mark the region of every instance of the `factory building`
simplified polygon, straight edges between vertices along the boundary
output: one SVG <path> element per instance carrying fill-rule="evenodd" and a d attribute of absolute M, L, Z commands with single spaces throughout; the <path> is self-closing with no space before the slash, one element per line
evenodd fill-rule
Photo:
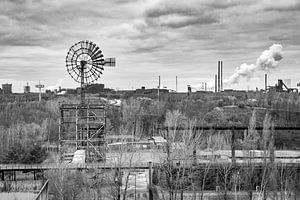
<path fill-rule="evenodd" d="M 100 93 L 98 92 L 103 92 L 104 90 L 104 84 L 89 84 L 91 85 L 87 85 L 85 88 L 86 93 L 95 94 Z"/>
<path fill-rule="evenodd" d="M 5 94 L 12 94 L 12 84 L 5 83 L 7 84 L 2 84 L 2 93 Z"/>

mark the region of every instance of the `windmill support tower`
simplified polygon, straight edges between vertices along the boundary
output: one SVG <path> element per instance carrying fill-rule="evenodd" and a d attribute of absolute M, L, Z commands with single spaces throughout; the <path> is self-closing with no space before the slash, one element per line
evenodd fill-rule
<path fill-rule="evenodd" d="M 92 103 L 87 101 L 85 93 L 85 86 L 97 80 L 103 74 L 104 66 L 108 66 L 115 67 L 115 58 L 108 58 L 104 59 L 102 52 L 97 45 L 90 41 L 81 41 L 71 46 L 66 57 L 66 67 L 68 72 L 73 79 L 80 84 L 81 89 L 80 92 L 80 104 L 61 104 L 60 107 L 59 132 L 60 149 L 61 155 L 61 160 L 65 160 L 64 155 L 72 153 L 77 150 L 84 150 L 85 154 L 85 159 L 81 162 L 95 162 L 105 160 L 105 155 L 106 143 L 105 139 L 106 131 L 106 114 L 105 105 L 98 102 Z"/>
<path fill-rule="evenodd" d="M 35 87 L 39 89 L 39 101 L 41 101 L 42 100 L 41 95 L 41 89 L 44 88 L 44 84 L 43 86 L 39 81 L 39 84 L 35 86 Z"/>

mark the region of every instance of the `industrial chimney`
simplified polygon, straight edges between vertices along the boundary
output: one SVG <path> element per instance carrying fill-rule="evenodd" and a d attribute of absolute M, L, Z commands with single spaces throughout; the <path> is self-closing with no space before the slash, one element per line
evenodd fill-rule
<path fill-rule="evenodd" d="M 223 61 L 218 61 L 218 67 L 217 82 L 217 92 L 219 92 L 223 91 Z"/>
<path fill-rule="evenodd" d="M 215 92 L 217 92 L 217 75 L 215 75 Z"/>
<path fill-rule="evenodd" d="M 267 93 L 267 74 L 265 74 L 265 90 Z"/>
<path fill-rule="evenodd" d="M 223 61 L 220 61 L 221 69 L 221 73 L 220 71 L 221 76 L 220 80 L 221 78 L 221 84 L 220 82 L 221 87 L 220 91 L 223 91 Z"/>
<path fill-rule="evenodd" d="M 220 92 L 220 73 L 221 69 L 220 65 L 220 61 L 218 61 L 218 71 L 217 84 L 217 91 Z"/>

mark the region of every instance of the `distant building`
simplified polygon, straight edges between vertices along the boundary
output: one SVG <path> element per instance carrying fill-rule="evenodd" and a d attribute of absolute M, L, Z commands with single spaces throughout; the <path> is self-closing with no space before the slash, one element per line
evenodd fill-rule
<path fill-rule="evenodd" d="M 12 94 L 12 84 L 2 84 L 2 90 L 3 94 Z"/>
<path fill-rule="evenodd" d="M 158 89 L 154 88 L 150 89 L 146 89 L 143 85 L 140 89 L 136 89 L 135 92 L 137 94 L 156 94 L 158 93 Z M 159 92 L 160 94 L 165 93 L 169 93 L 169 90 L 167 89 L 159 89 Z"/>
<path fill-rule="evenodd" d="M 30 86 L 28 84 L 28 82 L 26 86 L 24 86 L 24 93 L 30 93 Z"/>
<path fill-rule="evenodd" d="M 192 92 L 191 87 L 190 85 L 189 85 L 187 85 L 188 93 L 189 96 Z"/>
<path fill-rule="evenodd" d="M 85 92 L 87 93 L 96 94 L 104 91 L 104 84 L 89 84 L 91 85 L 87 85 L 85 88 Z"/>
<path fill-rule="evenodd" d="M 76 95 L 77 94 L 77 90 L 76 89 L 68 88 L 66 90 L 66 94 L 71 94 Z"/>
<path fill-rule="evenodd" d="M 46 95 L 47 94 L 50 94 L 55 93 L 50 90 L 45 90 Z"/>

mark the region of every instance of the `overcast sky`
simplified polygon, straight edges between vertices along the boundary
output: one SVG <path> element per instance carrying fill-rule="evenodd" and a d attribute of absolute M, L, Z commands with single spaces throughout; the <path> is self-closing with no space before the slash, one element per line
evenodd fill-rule
<path fill-rule="evenodd" d="M 300 68 L 300 0 L 149 0 L 6 0 L 0 0 L 0 70 L 0 83 L 12 82 L 14 91 L 23 91 L 23 86 L 28 82 L 32 86 L 40 80 L 46 87 L 62 85 L 64 87 L 78 87 L 77 83 L 73 81 L 66 71 L 65 58 L 69 48 L 75 43 L 81 40 L 90 40 L 99 45 L 105 57 L 116 57 L 117 63 L 116 68 L 105 68 L 103 75 L 97 82 L 103 83 L 108 87 L 122 89 L 138 88 L 142 86 L 149 88 L 157 87 L 160 74 L 163 86 L 175 89 L 175 76 L 178 75 L 179 90 L 186 91 L 187 84 L 194 85 L 211 80 L 217 72 L 217 60 L 223 60 L 225 79 L 233 74 L 235 69 L 243 63 L 253 64 L 260 54 L 274 44 L 282 44 L 284 53 L 278 68 L 270 73 L 270 81 L 273 85 L 278 78 L 290 78 L 294 86 L 299 82 Z M 252 89 L 256 87 L 263 88 L 263 72 L 257 72 L 250 80 L 242 79 L 239 83 L 228 86 L 237 89 Z"/>

